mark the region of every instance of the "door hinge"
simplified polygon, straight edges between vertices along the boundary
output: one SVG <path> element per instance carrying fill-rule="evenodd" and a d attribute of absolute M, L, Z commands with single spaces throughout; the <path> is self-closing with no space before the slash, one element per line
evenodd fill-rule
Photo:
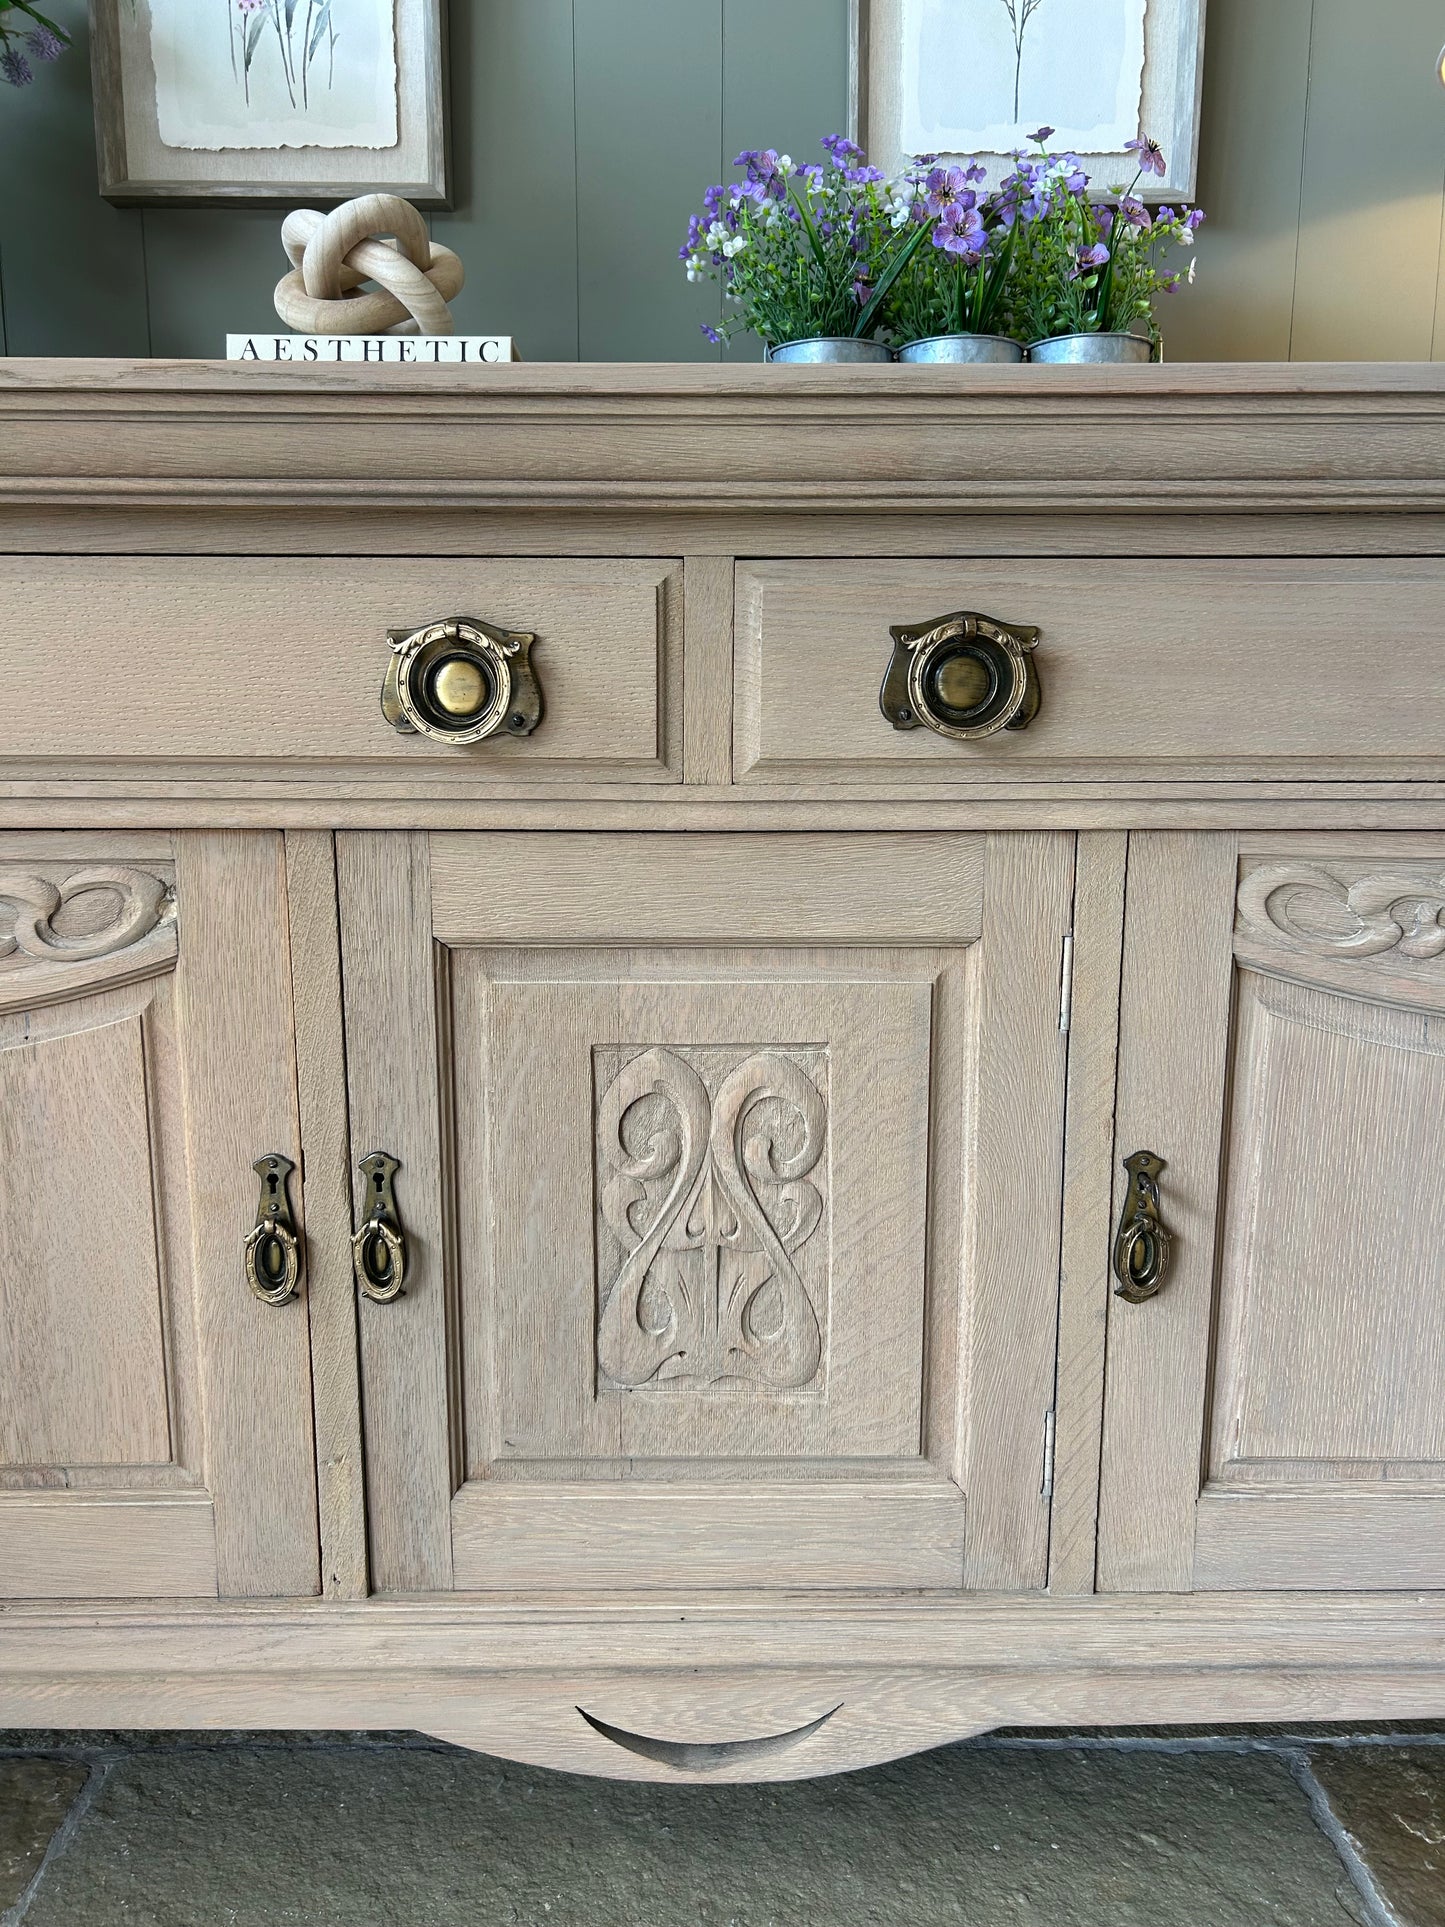
<path fill-rule="evenodd" d="M 1049 1408 L 1044 1417 L 1043 1465 L 1040 1496 L 1048 1500 L 1052 1497 L 1054 1481 L 1056 1418 L 1055 1408 Z"/>
<path fill-rule="evenodd" d="M 1072 931 L 1063 936 L 1060 975 L 1059 1028 L 1060 1034 L 1068 1034 L 1071 1027 L 1074 956 L 1074 937 Z"/>

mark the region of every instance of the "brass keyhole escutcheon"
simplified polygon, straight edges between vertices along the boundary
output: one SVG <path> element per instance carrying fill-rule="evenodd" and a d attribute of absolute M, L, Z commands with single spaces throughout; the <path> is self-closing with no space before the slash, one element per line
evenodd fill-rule
<path fill-rule="evenodd" d="M 256 1297 L 269 1305 L 282 1305 L 297 1297 L 301 1280 L 302 1258 L 300 1239 L 288 1205 L 287 1181 L 295 1163 L 282 1153 L 270 1153 L 255 1161 L 253 1169 L 261 1181 L 255 1223 L 243 1244 L 243 1265 L 247 1283 Z"/>
<path fill-rule="evenodd" d="M 1150 1151 L 1138 1151 L 1123 1161 L 1129 1180 L 1113 1251 L 1116 1295 L 1131 1303 L 1143 1303 L 1158 1293 L 1166 1278 L 1172 1250 L 1172 1236 L 1162 1220 L 1158 1183 L 1166 1161 Z"/>
<path fill-rule="evenodd" d="M 1002 622 L 976 612 L 960 611 L 924 624 L 892 627 L 893 650 L 880 691 L 881 712 L 896 730 L 926 728 L 957 741 L 979 741 L 1005 730 L 1016 731 L 1027 727 L 1040 710 L 1041 690 L 1033 653 L 1041 632 L 1035 627 Z"/>
<path fill-rule="evenodd" d="M 352 1238 L 353 1269 L 358 1287 L 372 1302 L 389 1303 L 402 1294 L 407 1274 L 407 1246 L 394 1195 L 393 1181 L 401 1163 L 386 1153 L 377 1150 L 361 1160 L 359 1167 L 365 1181 L 363 1220 Z"/>

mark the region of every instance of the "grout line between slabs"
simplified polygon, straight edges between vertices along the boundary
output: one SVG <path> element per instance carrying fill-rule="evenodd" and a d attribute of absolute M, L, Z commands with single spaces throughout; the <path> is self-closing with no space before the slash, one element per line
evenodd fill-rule
<path fill-rule="evenodd" d="M 1315 1822 L 1334 1848 L 1361 1899 L 1371 1927 L 1404 1927 L 1400 1917 L 1389 1907 L 1369 1867 L 1356 1848 L 1353 1840 L 1334 1814 L 1323 1788 L 1311 1770 L 1307 1754 L 1300 1748 L 1282 1748 L 1281 1752 L 1308 1801 Z"/>
<path fill-rule="evenodd" d="M 21 1927 L 51 1867 L 67 1850 L 91 1809 L 110 1771 L 111 1758 L 92 1758 L 87 1778 L 47 1846 L 39 1867 L 13 1907 L 0 1914 L 0 1927 Z M 57 1757 L 53 1752 L 44 1757 Z"/>

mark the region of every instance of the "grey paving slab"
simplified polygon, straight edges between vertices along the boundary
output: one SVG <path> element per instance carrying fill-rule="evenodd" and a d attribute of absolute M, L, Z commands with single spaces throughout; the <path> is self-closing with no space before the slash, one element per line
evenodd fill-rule
<path fill-rule="evenodd" d="M 1365 1919 L 1354 1890 L 1283 1761 L 1269 1756 L 978 1748 L 951 1749 L 860 1774 L 779 1787 L 632 1786 L 514 1767 L 478 1756 L 411 1749 L 145 1751 L 113 1765 L 64 1854 L 53 1860 L 24 1926 L 31 1927 L 412 1927 L 852 1927 L 1288 1927 L 1342 1927 Z"/>
<path fill-rule="evenodd" d="M 17 1904 L 39 1869 L 49 1845 L 87 1780 L 86 1767 L 43 1757 L 0 1760 L 0 1915 Z"/>
<path fill-rule="evenodd" d="M 1403 1927 L 1445 1927 L 1445 1746 L 1402 1748 L 1372 1746 L 1348 1749 L 1320 1749 L 1311 1753 L 1310 1764 L 1335 1815 L 1371 1872 L 1380 1893 Z"/>

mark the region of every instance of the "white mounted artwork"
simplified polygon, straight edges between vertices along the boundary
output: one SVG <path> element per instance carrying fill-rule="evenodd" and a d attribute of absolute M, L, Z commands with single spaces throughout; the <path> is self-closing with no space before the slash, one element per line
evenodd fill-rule
<path fill-rule="evenodd" d="M 1163 181 L 1149 177 L 1151 199 L 1192 195 L 1196 169 L 1204 0 L 854 0 L 853 76 L 858 134 L 874 162 L 892 172 L 910 155 L 923 152 L 984 157 L 996 182 L 1037 127 L 1052 126 L 1051 148 L 1076 152 L 1100 186 L 1129 182 L 1137 169 L 1124 144 L 1145 132 L 1161 142 L 1170 169 Z"/>
<path fill-rule="evenodd" d="M 101 193 L 117 203 L 329 203 L 389 191 L 425 209 L 448 205 L 447 88 L 443 11 L 446 0 L 91 0 L 91 52 Z"/>
<path fill-rule="evenodd" d="M 149 22 L 159 136 L 164 145 L 181 149 L 389 148 L 398 141 L 394 0 L 205 0 L 149 0 Z"/>

